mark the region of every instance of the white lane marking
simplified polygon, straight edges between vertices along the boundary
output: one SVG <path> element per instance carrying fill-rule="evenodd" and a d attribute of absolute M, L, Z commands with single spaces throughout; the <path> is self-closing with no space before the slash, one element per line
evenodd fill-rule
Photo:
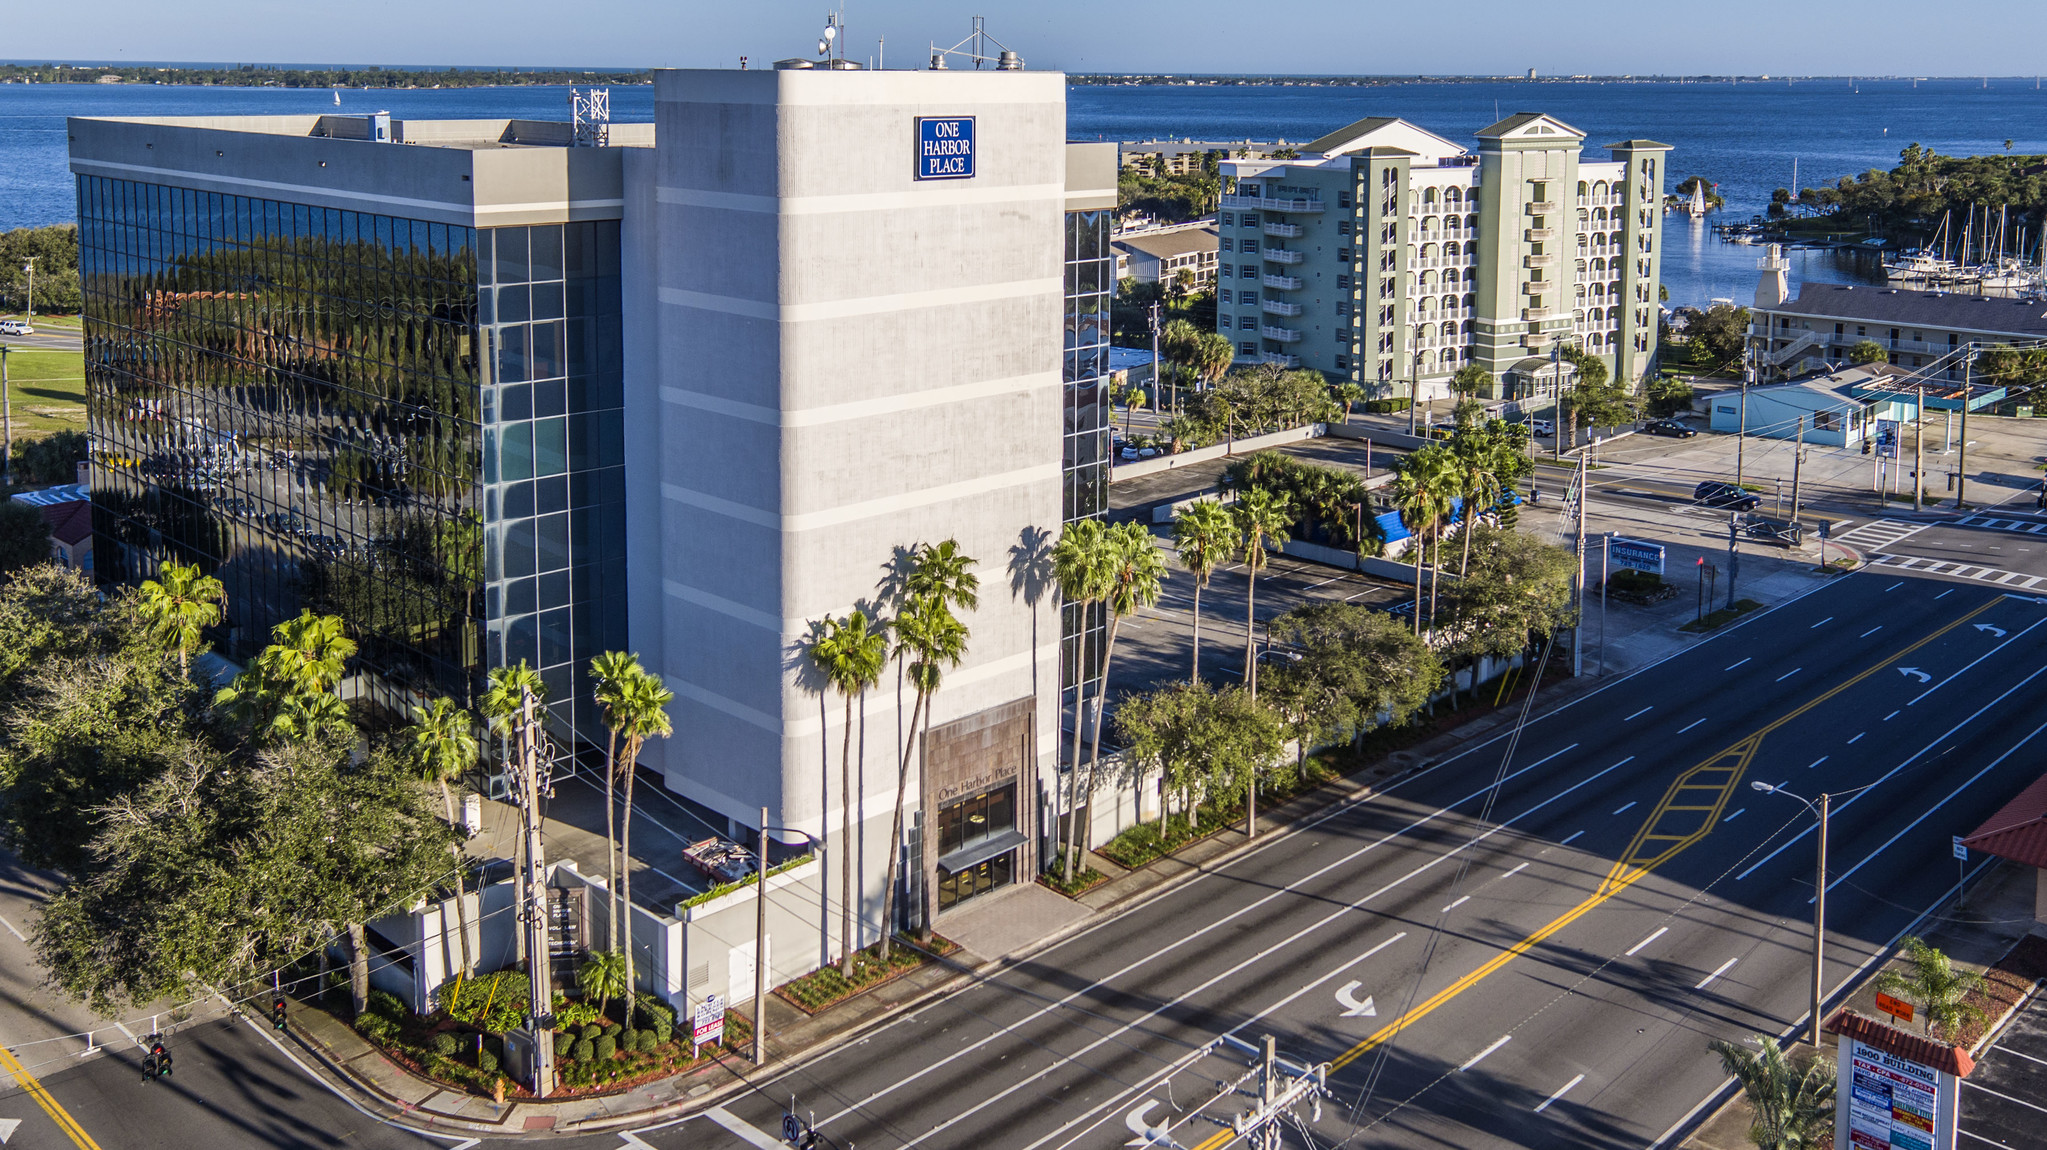
<path fill-rule="evenodd" d="M 1830 756 L 1823 756 L 1809 764 L 1807 769 L 1813 769 L 1827 761 Z"/>
<path fill-rule="evenodd" d="M 1883 721 L 1887 722 L 1896 717 L 1902 711 L 1895 710 L 1884 717 Z"/>
<path fill-rule="evenodd" d="M 1867 732 L 1859 732 L 1858 734 L 1852 737 L 1847 741 L 1847 745 L 1852 745 L 1857 742 L 1866 735 Z"/>
<path fill-rule="evenodd" d="M 1061 1010 L 1073 1002 L 1163 956 L 1331 872 L 1354 862 L 1359 857 L 1420 827 L 1493 789 L 1489 785 L 1333 861 L 1288 885 L 1271 892 L 1235 912 L 1211 922 L 1150 954 L 1141 956 L 1120 969 L 1057 1000 L 910 1075 L 876 1091 L 823 1120 L 832 1123 L 919 1079 L 951 1064 L 951 1060 L 1003 1038 L 1022 1027 Z M 1366 898 L 1374 897 L 1490 836 L 1517 820 L 1510 820 L 1461 846 L 1423 865 Z M 1625 760 L 1563 791 L 1517 817 L 1524 817 L 1633 759 Z M 1579 746 L 1576 742 L 1509 775 L 1503 782 L 1516 778 Z M 1331 818 L 1359 804 L 1353 804 L 1331 812 Z"/>
<path fill-rule="evenodd" d="M 1952 593 L 1956 589 L 1951 587 L 1933 598 L 1937 601 Z"/>
<path fill-rule="evenodd" d="M 1573 1078 L 1534 1109 L 1534 1113 L 1542 1113 L 1585 1079 L 1585 1075 L 1581 1073 Z"/>
<path fill-rule="evenodd" d="M 1666 926 L 1658 929 L 1629 949 L 1624 952 L 1624 956 L 1631 957 L 1646 947 L 1670 929 Z"/>
<path fill-rule="evenodd" d="M 1644 708 L 1626 717 L 1622 722 L 1629 722 L 1633 719 L 1649 712 L 1654 709 L 1653 705 Z"/>
<path fill-rule="evenodd" d="M 1512 1035 L 1503 1035 L 1457 1068 L 1461 1071 L 1466 1071 L 1510 1041 Z"/>
<path fill-rule="evenodd" d="M 1798 673 L 1803 669 L 1801 668 L 1795 668 L 1791 671 L 1777 678 L 1775 682 L 1781 682 Z"/>
<path fill-rule="evenodd" d="M 763 1150 L 788 1150 L 784 1143 L 733 1114 L 723 1106 L 715 1106 L 704 1112 L 710 1120 L 748 1144 Z"/>
<path fill-rule="evenodd" d="M 1447 906 L 1443 908 L 1442 913 L 1447 913 L 1471 899 L 1471 895 L 1465 895 L 1460 897 Z"/>
<path fill-rule="evenodd" d="M 1907 703 L 1908 707 L 1914 705 L 1919 701 L 1973 668 L 1987 658 L 2002 651 L 2007 645 L 2022 638 L 2032 630 L 2047 622 L 2047 618 L 2035 622 L 2022 630 L 2015 636 L 2005 639 L 1976 659 L 1957 671 L 1931 686 Z"/>
<path fill-rule="evenodd" d="M 1740 960 L 1738 958 L 1731 958 L 1695 986 L 1695 989 L 1703 989 L 1718 978 L 1732 967 Z"/>
<path fill-rule="evenodd" d="M 1617 816 L 1636 806 L 1638 801 L 1631 800 L 1622 807 L 1615 810 L 1612 814 Z"/>
<path fill-rule="evenodd" d="M 6 930 L 14 935 L 17 939 L 26 942 L 25 936 L 10 922 L 3 917 L 0 917 L 0 926 L 4 926 Z"/>
<path fill-rule="evenodd" d="M 1723 818 L 1723 823 L 1732 821 L 1745 811 L 1746 808 L 1741 808 Z"/>
<path fill-rule="evenodd" d="M 1995 760 L 1980 770 L 1939 802 L 1930 807 L 1909 825 L 1895 834 L 1873 853 L 1839 876 L 1831 880 L 1828 885 L 1829 891 L 1843 882 L 1929 817 L 2015 753 L 2027 743 L 2047 729 L 2047 722 L 2037 727 Z M 1844 803 L 1840 809 L 1845 809 L 1848 804 Z"/>
<path fill-rule="evenodd" d="M 1885 593 L 1895 590 L 1904 585 L 1903 580 L 1885 589 Z"/>
<path fill-rule="evenodd" d="M 1874 634 L 1883 629 L 1882 625 L 1873 628 L 1857 637 L 1859 638 L 1866 638 Z"/>
<path fill-rule="evenodd" d="M 1680 734 L 1686 733 L 1705 722 L 1706 718 L 1702 717 L 1678 732 Z"/>
<path fill-rule="evenodd" d="M 1916 762 L 1941 743 L 2047 671 L 2047 666 L 2043 666 L 2019 681 L 1996 698 L 1956 724 L 1910 757 L 1874 781 L 1860 788 L 1858 792 L 1833 810 L 1837 814 L 1858 802 L 1875 788 Z M 1740 881 L 1810 834 L 1814 827 L 1809 826 L 1735 877 Z"/>
<path fill-rule="evenodd" d="M 1519 864 L 1501 876 L 1502 878 L 1511 877 L 1529 866 L 1529 863 L 1525 862 Z"/>
<path fill-rule="evenodd" d="M 1585 833 L 1583 830 L 1574 833 L 1562 841 L 1559 845 L 1567 846 Z"/>
<path fill-rule="evenodd" d="M 1731 671 L 1751 661 L 1752 657 L 1744 657 L 1743 659 L 1725 668 L 1724 671 Z"/>
<path fill-rule="evenodd" d="M 1808 629 L 1816 629 L 1821 626 L 1833 621 L 1834 617 L 1830 616 L 1812 625 Z"/>

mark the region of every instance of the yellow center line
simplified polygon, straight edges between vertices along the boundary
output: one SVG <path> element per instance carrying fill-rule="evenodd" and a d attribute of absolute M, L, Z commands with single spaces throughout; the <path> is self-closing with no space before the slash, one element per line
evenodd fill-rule
<path fill-rule="evenodd" d="M 12 1075 L 16 1083 L 28 1093 L 80 1150 L 100 1150 L 98 1145 L 9 1050 L 0 1046 L 0 1069 Z"/>
<path fill-rule="evenodd" d="M 1429 1014 L 1626 889 L 1703 838 L 1712 830 L 1732 793 L 1768 735 L 1975 618 L 2002 600 L 1992 599 L 1946 625 L 1867 667 L 1864 671 L 1759 728 L 1733 744 L 1680 774 L 1645 820 L 1596 893 L 1397 1018 L 1331 1061 L 1329 1069 L 1339 1071 Z M 1655 833 L 1659 822 L 1671 813 L 1704 812 L 1700 825 L 1684 835 Z M 1718 800 L 1708 806 L 1676 804 L 1680 791 L 1715 791 Z M 1195 1150 L 1218 1150 L 1236 1138 L 1233 1130 L 1223 1129 L 1198 1145 Z M 1640 852 L 1649 842 L 1673 844 L 1644 857 Z M 1712 782 L 1695 781 L 1702 775 L 1725 776 Z"/>

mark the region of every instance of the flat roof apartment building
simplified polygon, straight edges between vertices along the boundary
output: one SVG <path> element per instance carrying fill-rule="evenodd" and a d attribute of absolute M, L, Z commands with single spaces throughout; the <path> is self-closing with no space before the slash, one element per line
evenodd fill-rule
<path fill-rule="evenodd" d="M 542 671 L 556 739 L 604 746 L 586 667 L 603 650 L 632 650 L 675 691 L 672 738 L 651 744 L 641 762 L 711 825 L 742 835 L 760 816 L 810 835 L 859 876 L 863 942 L 876 937 L 899 751 L 894 691 L 871 691 L 854 715 L 858 783 L 848 796 L 818 766 L 846 728 L 804 669 L 803 644 L 815 620 L 885 603 L 904 548 L 956 537 L 982 580 L 966 655 L 935 696 L 911 781 L 905 908 L 942 907 L 1035 873 L 1042 807 L 1053 800 L 1061 707 L 1098 659 L 1100 619 L 1056 611 L 1040 580 L 1011 580 L 1011 566 L 1105 504 L 1109 433 L 1105 395 L 1115 144 L 1066 144 L 1063 76 L 1024 72 L 817 70 L 657 72 L 655 124 L 397 120 L 385 115 L 69 121 L 79 196 L 97 564 L 102 579 L 135 583 L 168 556 L 196 562 L 229 586 L 221 653 L 244 660 L 301 607 L 342 615 L 361 647 L 347 690 L 395 712 L 436 694 L 473 706 L 488 669 L 525 660 Z M 857 824 L 852 843 L 835 842 L 847 803 Z"/>
<path fill-rule="evenodd" d="M 1971 346 L 2047 340 L 2047 305 L 2040 301 L 1956 293 L 1841 284 L 1802 284 L 1796 298 L 1788 298 L 1788 264 L 1774 245 L 1758 266 L 1761 273 L 1749 330 L 1751 346 L 1759 360 L 1759 379 L 1790 378 L 1814 370 L 1845 365 L 1857 343 L 1875 341 L 1890 363 L 1951 381 L 1963 378 L 1965 354 Z"/>
<path fill-rule="evenodd" d="M 1608 162 L 1582 158 L 1583 133 L 1549 116 L 1524 112 L 1479 130 L 1477 152 L 1402 120 L 1369 117 L 1302 146 L 1299 160 L 1230 160 L 1221 165 L 1229 184 L 1219 210 L 1218 327 L 1236 343 L 1239 362 L 1276 362 L 1362 383 L 1379 394 L 1442 398 L 1459 367 L 1477 363 L 1496 377 L 1491 399 L 1540 400 L 1553 396 L 1570 369 L 1555 357 L 1568 346 L 1603 358 L 1616 380 L 1639 383 L 1656 362 L 1664 144 L 1635 140 L 1611 145 Z"/>

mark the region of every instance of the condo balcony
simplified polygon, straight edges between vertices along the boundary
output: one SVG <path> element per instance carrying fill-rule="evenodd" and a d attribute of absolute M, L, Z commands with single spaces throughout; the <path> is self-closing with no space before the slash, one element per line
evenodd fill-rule
<path fill-rule="evenodd" d="M 1550 214 L 1558 210 L 1559 205 L 1554 201 L 1530 201 L 1525 204 L 1525 213 L 1532 216 Z"/>
<path fill-rule="evenodd" d="M 1555 265 L 1558 257 L 1552 253 L 1524 255 L 1522 262 L 1523 268 L 1547 268 Z"/>
<path fill-rule="evenodd" d="M 1225 195 L 1220 198 L 1220 208 L 1228 210 L 1273 211 L 1298 213 L 1323 212 L 1327 205 L 1318 200 L 1304 199 L 1288 199 L 1235 195 Z"/>
<path fill-rule="evenodd" d="M 1268 288 L 1280 290 L 1300 290 L 1303 286 L 1303 281 L 1300 277 L 1267 273 L 1261 277 L 1262 285 Z"/>
<path fill-rule="evenodd" d="M 1265 222 L 1262 226 L 1263 234 L 1267 236 L 1286 238 L 1299 238 L 1303 233 L 1302 225 L 1279 222 Z"/>
<path fill-rule="evenodd" d="M 1268 325 L 1264 325 L 1259 329 L 1263 338 L 1281 342 L 1298 342 L 1302 337 L 1302 332 L 1292 329 Z"/>
<path fill-rule="evenodd" d="M 1551 317 L 1553 309 L 1546 307 L 1537 307 L 1533 308 L 1524 308 L 1521 313 L 1521 319 L 1525 322 L 1535 322 L 1545 320 Z"/>
<path fill-rule="evenodd" d="M 1302 264 L 1305 253 L 1295 250 L 1273 247 L 1267 247 L 1262 254 L 1264 260 L 1280 264 L 1295 265 Z"/>
<path fill-rule="evenodd" d="M 1300 304 L 1284 301 L 1267 299 L 1262 302 L 1261 306 L 1264 313 L 1292 317 L 1297 317 L 1303 314 L 1304 308 Z"/>
<path fill-rule="evenodd" d="M 1260 362 L 1266 364 L 1275 364 L 1289 369 L 1298 368 L 1300 364 L 1299 356 L 1272 352 L 1263 352 L 1260 357 Z"/>
<path fill-rule="evenodd" d="M 1524 230 L 1524 237 L 1527 242 L 1546 242 L 1555 238 L 1557 234 L 1557 229 L 1545 227 L 1546 228 L 1530 228 Z"/>

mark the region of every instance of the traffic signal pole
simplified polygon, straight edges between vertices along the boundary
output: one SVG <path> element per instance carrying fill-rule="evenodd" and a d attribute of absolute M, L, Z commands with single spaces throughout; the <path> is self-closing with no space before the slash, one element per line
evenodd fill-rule
<path fill-rule="evenodd" d="M 551 967 L 541 817 L 539 807 L 537 702 L 530 690 L 524 690 L 517 748 L 522 823 L 526 844 L 521 895 L 526 909 L 524 927 L 528 959 L 529 991 L 528 1027 L 532 1050 L 530 1087 L 537 1098 L 552 1094 L 555 1078 L 553 1042 L 548 1034 L 552 1008 Z"/>

